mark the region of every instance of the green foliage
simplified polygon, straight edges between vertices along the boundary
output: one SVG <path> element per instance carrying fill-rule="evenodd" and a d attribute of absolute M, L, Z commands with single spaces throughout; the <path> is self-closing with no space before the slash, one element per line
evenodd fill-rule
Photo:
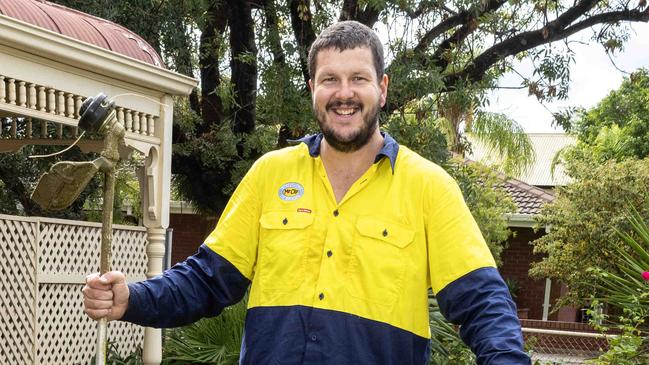
<path fill-rule="evenodd" d="M 429 294 L 429 314 L 431 334 L 431 352 L 430 365 L 471 365 L 476 363 L 475 356 L 470 349 L 464 343 L 459 336 L 456 328 L 443 317 L 440 311 L 437 301 Z"/>
<path fill-rule="evenodd" d="M 626 365 L 645 364 L 649 362 L 649 229 L 646 219 L 631 205 L 627 210 L 626 217 L 632 227 L 627 231 L 616 231 L 625 244 L 616 248 L 611 258 L 614 264 L 614 270 L 597 267 L 590 268 L 589 272 L 599 280 L 592 282 L 597 295 L 590 298 L 595 303 L 591 306 L 598 309 L 600 302 L 607 305 L 615 312 L 622 314 L 618 316 L 601 314 L 597 311 L 591 311 L 592 321 L 600 331 L 605 332 L 615 329 L 621 333 L 617 336 L 609 340 L 609 350 L 593 362 L 597 365 L 620 364 Z M 649 204 L 649 198 L 644 204 Z"/>
<path fill-rule="evenodd" d="M 235 305 L 227 308 L 217 317 L 203 319 L 188 326 L 169 330 L 166 334 L 163 352 L 163 364 L 168 365 L 203 364 L 228 365 L 238 365 L 246 311 L 246 299 Z"/>
<path fill-rule="evenodd" d="M 510 175 L 518 175 L 523 173 L 530 166 L 534 163 L 535 157 L 533 147 L 529 137 L 518 123 L 505 115 L 496 113 L 480 112 L 466 133 L 485 144 L 489 147 L 490 151 L 496 154 L 502 162 L 500 167 L 505 174 Z"/>
<path fill-rule="evenodd" d="M 142 349 L 138 346 L 135 351 L 125 356 L 122 356 L 119 351 L 118 347 L 116 343 L 109 340 L 108 339 L 106 357 L 105 365 L 143 365 L 142 354 Z M 96 365 L 96 355 L 91 358 L 90 365 Z"/>
<path fill-rule="evenodd" d="M 645 69 L 640 69 L 624 79 L 618 90 L 611 91 L 596 107 L 580 114 L 573 127 L 573 131 L 577 136 L 580 143 L 576 148 L 580 151 L 574 153 L 587 153 L 583 150 L 591 150 L 598 162 L 611 159 L 619 161 L 626 158 L 643 158 L 649 156 L 649 71 Z"/>
<path fill-rule="evenodd" d="M 467 164 L 460 160 L 454 160 L 447 170 L 457 181 L 463 193 L 464 198 L 484 237 L 498 265 L 502 263 L 500 256 L 505 246 L 506 241 L 511 232 L 508 228 L 504 215 L 515 211 L 516 206 L 502 187 L 503 182 L 493 170 L 477 164 Z"/>
<path fill-rule="evenodd" d="M 613 161 L 599 163 L 590 159 L 573 159 L 566 164 L 566 172 L 573 179 L 572 183 L 560 189 L 554 202 L 545 206 L 539 219 L 539 225 L 552 227 L 547 234 L 534 242 L 534 252 L 548 255 L 544 259 L 532 265 L 530 273 L 535 278 L 549 277 L 566 283 L 571 290 L 566 302 L 581 303 L 593 293 L 592 281 L 597 280 L 586 268 L 597 267 L 612 272 L 618 272 L 614 258 L 624 242 L 617 232 L 626 232 L 631 228 L 626 215 L 626 206 L 633 206 L 642 217 L 649 217 L 648 207 L 643 203 L 649 187 L 649 160 L 627 160 L 617 163 Z"/>

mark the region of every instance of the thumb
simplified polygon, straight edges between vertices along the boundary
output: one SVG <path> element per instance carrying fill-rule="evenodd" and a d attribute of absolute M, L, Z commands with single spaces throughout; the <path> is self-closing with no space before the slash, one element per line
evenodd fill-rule
<path fill-rule="evenodd" d="M 118 271 L 111 271 L 104 274 L 99 278 L 102 283 L 116 285 L 125 284 L 125 276 L 122 272 Z"/>

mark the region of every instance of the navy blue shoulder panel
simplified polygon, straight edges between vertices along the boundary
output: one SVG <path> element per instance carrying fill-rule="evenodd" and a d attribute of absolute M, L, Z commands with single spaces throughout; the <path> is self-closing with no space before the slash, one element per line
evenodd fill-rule
<path fill-rule="evenodd" d="M 427 365 L 430 357 L 430 340 L 381 322 L 366 319 L 347 313 L 301 306 L 287 306 L 285 307 L 255 307 L 248 310 L 246 318 L 245 331 L 241 352 L 240 365 L 275 364 L 344 365 Z"/>
<path fill-rule="evenodd" d="M 248 279 L 239 272 L 237 268 L 221 256 L 202 244 L 197 253 L 158 276 L 146 281 L 128 284 L 130 292 L 128 308 L 121 320 L 149 327 L 164 328 L 182 326 L 193 322 L 203 317 L 217 316 L 225 307 L 236 303 L 242 299 L 250 283 Z"/>
<path fill-rule="evenodd" d="M 508 288 L 495 268 L 488 267 L 478 269 L 452 282 L 437 294 L 437 298 L 442 314 L 451 322 L 460 325 L 460 336 L 476 355 L 478 365 L 497 364 L 526 365 L 532 363 L 529 357 L 523 350 L 523 341 L 520 324 L 517 317 L 515 304 L 511 298 Z"/>

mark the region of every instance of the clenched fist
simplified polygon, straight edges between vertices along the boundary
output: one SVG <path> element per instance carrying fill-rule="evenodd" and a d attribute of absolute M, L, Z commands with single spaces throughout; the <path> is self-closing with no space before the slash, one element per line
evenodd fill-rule
<path fill-rule="evenodd" d="M 84 312 L 90 317 L 95 320 L 106 317 L 109 321 L 119 319 L 123 316 L 128 306 L 129 290 L 126 283 L 124 274 L 118 271 L 112 271 L 100 276 L 97 272 L 86 277 L 86 284 L 82 291 L 84 299 Z"/>

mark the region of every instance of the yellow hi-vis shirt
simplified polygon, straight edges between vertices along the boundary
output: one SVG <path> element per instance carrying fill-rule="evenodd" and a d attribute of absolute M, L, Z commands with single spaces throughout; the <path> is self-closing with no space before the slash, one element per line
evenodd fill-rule
<path fill-rule="evenodd" d="M 207 246 L 233 264 L 252 284 L 249 299 L 249 308 L 268 306 L 305 306 L 343 312 L 388 324 L 426 338 L 430 338 L 427 290 L 439 291 L 449 283 L 478 268 L 495 266 L 493 258 L 453 179 L 442 168 L 400 145 L 393 168 L 389 158 L 383 158 L 372 166 L 354 183 L 341 201 L 337 203 L 320 156 L 311 157 L 308 144 L 303 144 L 268 153 L 256 162 L 233 195 L 216 228 L 206 241 Z"/>
<path fill-rule="evenodd" d="M 319 154 L 322 135 L 305 137 L 300 145 L 269 153 L 257 161 L 239 185 L 222 215 L 216 228 L 196 254 L 153 279 L 131 284 L 128 308 L 123 320 L 147 326 L 170 327 L 186 324 L 205 316 L 213 316 L 242 298 L 251 283 L 240 364 L 367 365 L 420 365 L 428 363 L 430 352 L 427 291 L 430 287 L 436 292 L 441 311 L 449 320 L 460 325 L 460 335 L 475 353 L 477 364 L 530 364 L 530 358 L 522 351 L 522 337 L 513 302 L 456 184 L 442 169 L 395 142 L 385 133 L 384 145 L 375 162 L 337 204 Z"/>

